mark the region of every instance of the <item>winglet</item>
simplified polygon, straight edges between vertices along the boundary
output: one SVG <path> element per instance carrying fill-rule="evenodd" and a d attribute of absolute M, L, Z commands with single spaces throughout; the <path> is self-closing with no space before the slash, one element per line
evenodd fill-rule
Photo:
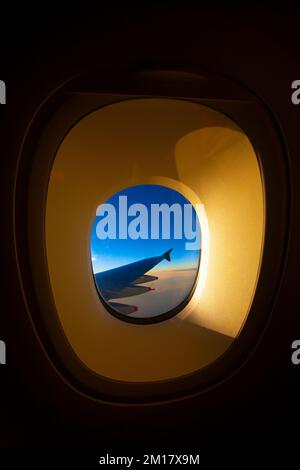
<path fill-rule="evenodd" d="M 171 249 L 170 249 L 162 255 L 163 259 L 165 259 L 170 262 L 171 261 L 170 254 L 173 249 L 172 247 Z"/>

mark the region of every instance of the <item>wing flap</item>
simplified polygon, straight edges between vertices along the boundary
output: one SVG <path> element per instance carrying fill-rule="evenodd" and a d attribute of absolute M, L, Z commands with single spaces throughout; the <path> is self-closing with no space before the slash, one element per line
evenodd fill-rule
<path fill-rule="evenodd" d="M 128 315 L 137 311 L 138 311 L 138 307 L 136 306 L 129 305 L 113 302 L 109 302 L 109 306 L 110 305 L 117 311 L 123 314 Z"/>
<path fill-rule="evenodd" d="M 128 297 L 139 295 L 154 290 L 153 288 L 148 287 L 144 286 L 132 285 L 133 286 L 129 286 L 117 291 L 111 291 L 107 293 L 108 297 L 111 299 L 119 298 Z"/>
<path fill-rule="evenodd" d="M 143 275 L 133 282 L 133 284 L 141 284 L 154 281 L 158 279 L 158 277 L 156 276 L 147 275 Z"/>

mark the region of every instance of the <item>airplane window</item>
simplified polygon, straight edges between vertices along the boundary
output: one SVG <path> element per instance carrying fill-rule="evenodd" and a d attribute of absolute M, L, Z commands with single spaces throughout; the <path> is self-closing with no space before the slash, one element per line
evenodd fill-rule
<path fill-rule="evenodd" d="M 100 97 L 89 97 L 95 108 L 72 126 L 59 142 L 54 159 L 47 134 L 38 150 L 36 160 L 39 166 L 48 148 L 52 159 L 50 175 L 48 181 L 44 223 L 45 250 L 50 293 L 53 303 L 53 317 L 45 313 L 44 317 L 52 333 L 52 317 L 57 320 L 57 335 L 53 331 L 53 340 L 60 348 L 66 338 L 71 350 L 87 368 L 102 377 L 127 383 L 151 383 L 180 378 L 206 368 L 234 346 L 248 322 L 259 276 L 265 233 L 265 207 L 262 175 L 258 158 L 249 138 L 239 126 L 223 113 L 203 104 L 180 99 L 150 98 L 125 99 L 97 107 Z M 35 246 L 37 237 L 34 233 L 31 245 Z M 34 191 L 31 197 L 35 204 L 37 199 Z M 41 271 L 37 265 L 36 270 L 38 280 Z M 60 343 L 57 338 L 62 330 L 63 336 Z M 59 122 L 66 122 L 63 113 Z M 39 182 L 37 173 L 35 184 Z"/>
<path fill-rule="evenodd" d="M 117 193 L 97 207 L 91 238 L 91 259 L 95 283 L 100 297 L 110 312 L 124 319 L 163 319 L 175 314 L 187 303 L 193 291 L 199 269 L 201 238 L 200 223 L 194 206 L 179 192 L 165 186 L 153 184 L 147 184 L 129 187 Z"/>

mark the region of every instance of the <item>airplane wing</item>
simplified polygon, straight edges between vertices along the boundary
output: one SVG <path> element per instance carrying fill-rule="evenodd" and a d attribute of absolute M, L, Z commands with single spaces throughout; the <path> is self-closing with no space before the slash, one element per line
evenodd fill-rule
<path fill-rule="evenodd" d="M 122 266 L 106 271 L 95 274 L 95 278 L 98 289 L 102 297 L 107 301 L 119 298 L 139 295 L 154 290 L 152 288 L 140 285 L 149 282 L 159 279 L 158 277 L 145 274 L 163 260 L 171 261 L 170 255 L 172 248 L 160 256 L 153 257 L 142 260 Z M 137 306 L 133 306 L 112 302 L 108 302 L 112 307 L 124 314 L 129 314 L 138 310 Z"/>

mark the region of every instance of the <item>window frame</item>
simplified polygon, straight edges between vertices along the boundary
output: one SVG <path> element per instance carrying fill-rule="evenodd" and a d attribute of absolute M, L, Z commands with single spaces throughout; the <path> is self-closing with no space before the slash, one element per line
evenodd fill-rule
<path fill-rule="evenodd" d="M 31 123 L 20 152 L 14 193 L 14 241 L 20 284 L 29 315 L 44 352 L 59 374 L 76 388 L 89 396 L 106 401 L 128 403 L 149 403 L 199 393 L 227 378 L 241 367 L 255 349 L 270 318 L 272 309 L 284 271 L 290 223 L 290 178 L 286 146 L 279 126 L 271 112 L 264 102 L 244 87 L 228 79 L 203 70 L 182 68 L 176 72 L 157 65 L 151 68 L 137 68 L 101 70 L 72 80 L 46 99 Z M 249 314 L 237 338 L 223 355 L 209 365 L 194 373 L 172 380 L 149 383 L 127 383 L 114 381 L 98 375 L 91 371 L 75 356 L 66 339 L 55 310 L 47 267 L 44 231 L 45 208 L 49 175 L 57 149 L 72 127 L 87 115 L 100 107 L 127 99 L 136 99 L 146 97 L 182 99 L 206 105 L 224 114 L 239 125 L 248 137 L 258 157 L 265 194 L 265 239 L 258 282 Z M 45 151 L 44 161 L 36 161 L 36 150 L 38 141 Z"/>

